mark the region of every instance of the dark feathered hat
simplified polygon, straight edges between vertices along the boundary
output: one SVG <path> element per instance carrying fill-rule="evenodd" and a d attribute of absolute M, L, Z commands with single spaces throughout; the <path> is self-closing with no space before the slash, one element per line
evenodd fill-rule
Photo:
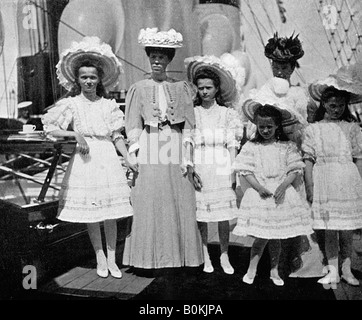
<path fill-rule="evenodd" d="M 294 33 L 289 37 L 279 37 L 277 31 L 272 38 L 268 40 L 268 42 L 265 47 L 265 51 L 264 52 L 266 57 L 273 60 L 283 62 L 291 61 L 295 61 L 302 57 L 304 54 L 300 40 L 298 38 L 297 34 L 294 38 Z"/>

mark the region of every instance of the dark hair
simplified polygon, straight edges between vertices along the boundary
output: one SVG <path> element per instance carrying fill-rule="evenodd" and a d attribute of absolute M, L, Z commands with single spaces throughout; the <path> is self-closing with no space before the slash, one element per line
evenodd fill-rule
<path fill-rule="evenodd" d="M 201 79 L 210 79 L 212 80 L 214 85 L 218 90 L 215 96 L 215 99 L 219 105 L 224 106 L 225 106 L 225 104 L 221 96 L 220 83 L 220 78 L 217 73 L 207 68 L 199 68 L 201 69 L 197 70 L 193 79 L 193 84 L 197 87 L 198 80 Z M 198 92 L 197 93 L 194 101 L 195 105 L 201 105 L 202 101 L 202 100 Z"/>
<path fill-rule="evenodd" d="M 72 89 L 66 96 L 75 96 L 80 94 L 81 93 L 81 89 L 80 85 L 78 81 L 79 73 L 79 69 L 82 67 L 94 67 L 97 71 L 100 81 L 97 86 L 96 90 L 96 94 L 101 97 L 108 98 L 108 94 L 106 90 L 103 85 L 102 80 L 101 80 L 104 74 L 103 68 L 99 60 L 88 58 L 81 60 L 75 65 L 74 70 L 75 78 L 74 85 Z"/>
<path fill-rule="evenodd" d="M 274 106 L 267 104 L 263 105 L 259 105 L 254 113 L 254 123 L 257 123 L 257 118 L 258 116 L 264 118 L 269 117 L 273 120 L 277 127 L 275 134 L 275 138 L 280 141 L 287 141 L 289 140 L 285 133 L 284 132 L 282 125 L 282 120 L 283 120 L 281 112 L 274 107 Z M 264 138 L 260 135 L 258 130 L 256 130 L 255 137 L 250 141 L 255 142 L 263 142 Z"/>
<path fill-rule="evenodd" d="M 272 68 L 274 63 L 285 64 L 290 64 L 290 65 L 293 70 L 294 73 L 295 68 L 299 68 L 299 65 L 297 61 L 295 60 L 279 61 L 281 60 L 272 60 Z"/>
<path fill-rule="evenodd" d="M 348 106 L 350 99 L 350 93 L 346 91 L 342 90 L 339 90 L 334 87 L 331 86 L 326 88 L 321 95 L 320 102 L 320 104 L 318 108 L 315 113 L 314 120 L 315 122 L 323 120 L 326 112 L 326 110 L 324 106 L 325 104 L 330 98 L 335 97 L 341 97 L 345 99 L 345 109 L 343 113 L 340 118 L 340 120 L 344 120 L 348 122 L 358 122 L 358 120 L 352 114 Z"/>
<path fill-rule="evenodd" d="M 154 47 L 147 47 L 146 45 L 145 50 L 148 57 L 149 57 L 151 53 L 156 52 L 158 52 L 166 55 L 170 61 L 170 63 L 173 59 L 175 55 L 176 51 L 176 49 L 174 48 Z"/>

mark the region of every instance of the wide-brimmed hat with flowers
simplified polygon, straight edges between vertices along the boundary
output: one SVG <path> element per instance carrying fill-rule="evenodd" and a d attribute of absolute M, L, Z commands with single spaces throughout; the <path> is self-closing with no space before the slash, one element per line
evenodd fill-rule
<path fill-rule="evenodd" d="M 239 96 L 245 83 L 245 69 L 240 64 L 238 60 L 230 53 L 225 53 L 220 56 L 220 58 L 212 55 L 199 56 L 189 57 L 184 60 L 188 79 L 192 83 L 196 73 L 200 70 L 205 69 L 211 70 L 219 76 L 220 80 L 220 94 L 225 104 L 232 104 Z"/>
<path fill-rule="evenodd" d="M 249 120 L 256 125 L 254 115 L 256 111 L 259 107 L 263 105 L 263 104 L 252 99 L 247 99 L 243 104 L 242 106 L 244 113 Z M 292 125 L 298 123 L 297 119 L 293 113 L 285 109 L 280 108 L 274 104 L 275 105 L 270 104 L 281 113 L 282 119 L 282 126 L 284 127 Z"/>
<path fill-rule="evenodd" d="M 119 81 L 119 77 L 123 70 L 122 65 L 113 52 L 111 46 L 103 42 L 97 37 L 90 37 L 86 36 L 79 42 L 72 42 L 71 46 L 63 52 L 61 53 L 59 62 L 56 66 L 56 70 L 57 76 L 61 85 L 68 90 L 72 89 L 75 83 L 75 69 L 82 60 L 94 60 L 99 62 L 103 70 L 102 84 L 106 89 L 110 89 L 115 86 L 116 86 Z"/>
<path fill-rule="evenodd" d="M 173 48 L 181 48 L 183 45 L 183 38 L 182 34 L 173 29 L 166 31 L 158 31 L 158 28 L 147 28 L 145 29 L 141 29 L 138 36 L 138 41 L 142 46 L 147 47 Z"/>
<path fill-rule="evenodd" d="M 343 66 L 337 70 L 336 74 L 330 74 L 327 78 L 313 82 L 308 87 L 309 92 L 312 98 L 317 101 L 320 101 L 322 93 L 329 87 L 333 87 L 339 90 L 349 92 L 350 96 L 349 104 L 353 104 L 362 102 L 362 64 L 357 63 L 347 66 Z"/>

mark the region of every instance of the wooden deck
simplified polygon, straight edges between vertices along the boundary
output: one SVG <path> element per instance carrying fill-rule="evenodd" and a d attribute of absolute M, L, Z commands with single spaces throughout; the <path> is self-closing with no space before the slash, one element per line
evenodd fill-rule
<path fill-rule="evenodd" d="M 127 267 L 122 267 L 123 279 L 116 279 L 110 276 L 104 279 L 97 276 L 95 268 L 96 264 L 94 257 L 87 261 L 82 265 L 76 266 L 62 273 L 57 275 L 45 284 L 39 286 L 36 293 L 44 296 L 52 296 L 56 299 L 74 299 L 78 298 L 99 299 L 109 299 L 128 300 L 135 296 L 146 288 L 155 278 L 138 276 L 131 272 L 131 269 Z M 360 287 L 353 287 L 341 281 L 333 291 L 337 300 L 362 300 L 362 239 L 361 235 L 356 235 L 354 239 L 354 253 L 352 261 L 352 266 L 361 282 Z M 253 242 L 252 238 L 236 236 L 230 232 L 230 246 L 239 246 L 250 247 Z M 24 182 L 23 186 L 29 199 L 36 197 L 39 188 L 36 184 L 29 182 Z M 209 244 L 219 244 L 217 228 L 217 223 L 209 223 Z M 56 172 L 53 183 L 59 186 L 62 179 L 62 172 Z M 11 190 L 7 188 L 3 196 L 11 197 L 12 192 L 15 192 L 17 186 L 13 185 Z M 48 197 L 53 198 L 57 196 L 57 190 L 50 189 L 48 193 Z M 231 232 L 235 225 L 236 221 L 232 220 L 230 228 Z M 44 178 L 44 172 L 38 175 L 39 180 Z M 122 257 L 118 257 L 118 262 L 122 261 Z M 123 250 L 118 250 L 121 256 Z"/>
<path fill-rule="evenodd" d="M 65 295 L 73 297 L 92 298 L 98 299 L 99 298 L 115 299 L 126 300 L 131 298 L 140 292 L 152 282 L 153 278 L 145 278 L 136 276 L 131 273 L 127 272 L 128 268 L 121 269 L 123 274 L 122 279 L 116 279 L 110 276 L 106 278 L 99 278 L 94 267 L 76 267 L 57 277 L 39 289 L 43 293 L 48 293 L 54 295 Z"/>
<path fill-rule="evenodd" d="M 130 299 L 135 296 L 148 286 L 154 279 L 135 275 L 130 270 L 130 268 L 122 268 L 123 275 L 123 279 L 115 279 L 110 276 L 105 279 L 98 277 L 95 270 L 95 260 L 90 260 L 87 264 L 87 266 L 75 267 L 67 272 L 56 277 L 46 284 L 38 289 L 44 294 L 67 296 L 71 298 L 113 299 L 126 300 Z M 362 300 L 362 281 L 360 287 L 353 287 L 341 281 L 333 291 L 337 300 Z M 356 235 L 354 242 L 355 250 L 353 258 L 353 269 L 358 272 L 357 276 L 361 281 L 362 269 L 362 239 Z M 243 246 L 250 247 L 253 241 L 250 237 L 237 237 L 231 233 L 230 236 L 230 245 Z M 218 244 L 217 223 L 211 223 L 209 229 L 209 242 L 212 244 Z M 231 228 L 232 229 L 236 223 L 232 223 Z"/>

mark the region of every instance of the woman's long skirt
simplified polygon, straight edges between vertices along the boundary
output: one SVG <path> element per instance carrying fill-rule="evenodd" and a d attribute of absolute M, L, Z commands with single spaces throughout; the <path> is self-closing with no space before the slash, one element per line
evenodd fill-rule
<path fill-rule="evenodd" d="M 131 233 L 126 239 L 123 257 L 123 264 L 146 269 L 150 269 L 187 266 L 198 266 L 203 263 L 202 246 L 196 219 L 196 209 L 195 190 L 187 177 L 183 175 L 181 166 L 182 162 L 182 133 L 178 126 L 166 126 L 161 129 L 146 126 L 140 138 L 140 147 L 138 156 L 139 168 L 139 173 L 131 192 L 131 199 L 134 212 Z"/>

